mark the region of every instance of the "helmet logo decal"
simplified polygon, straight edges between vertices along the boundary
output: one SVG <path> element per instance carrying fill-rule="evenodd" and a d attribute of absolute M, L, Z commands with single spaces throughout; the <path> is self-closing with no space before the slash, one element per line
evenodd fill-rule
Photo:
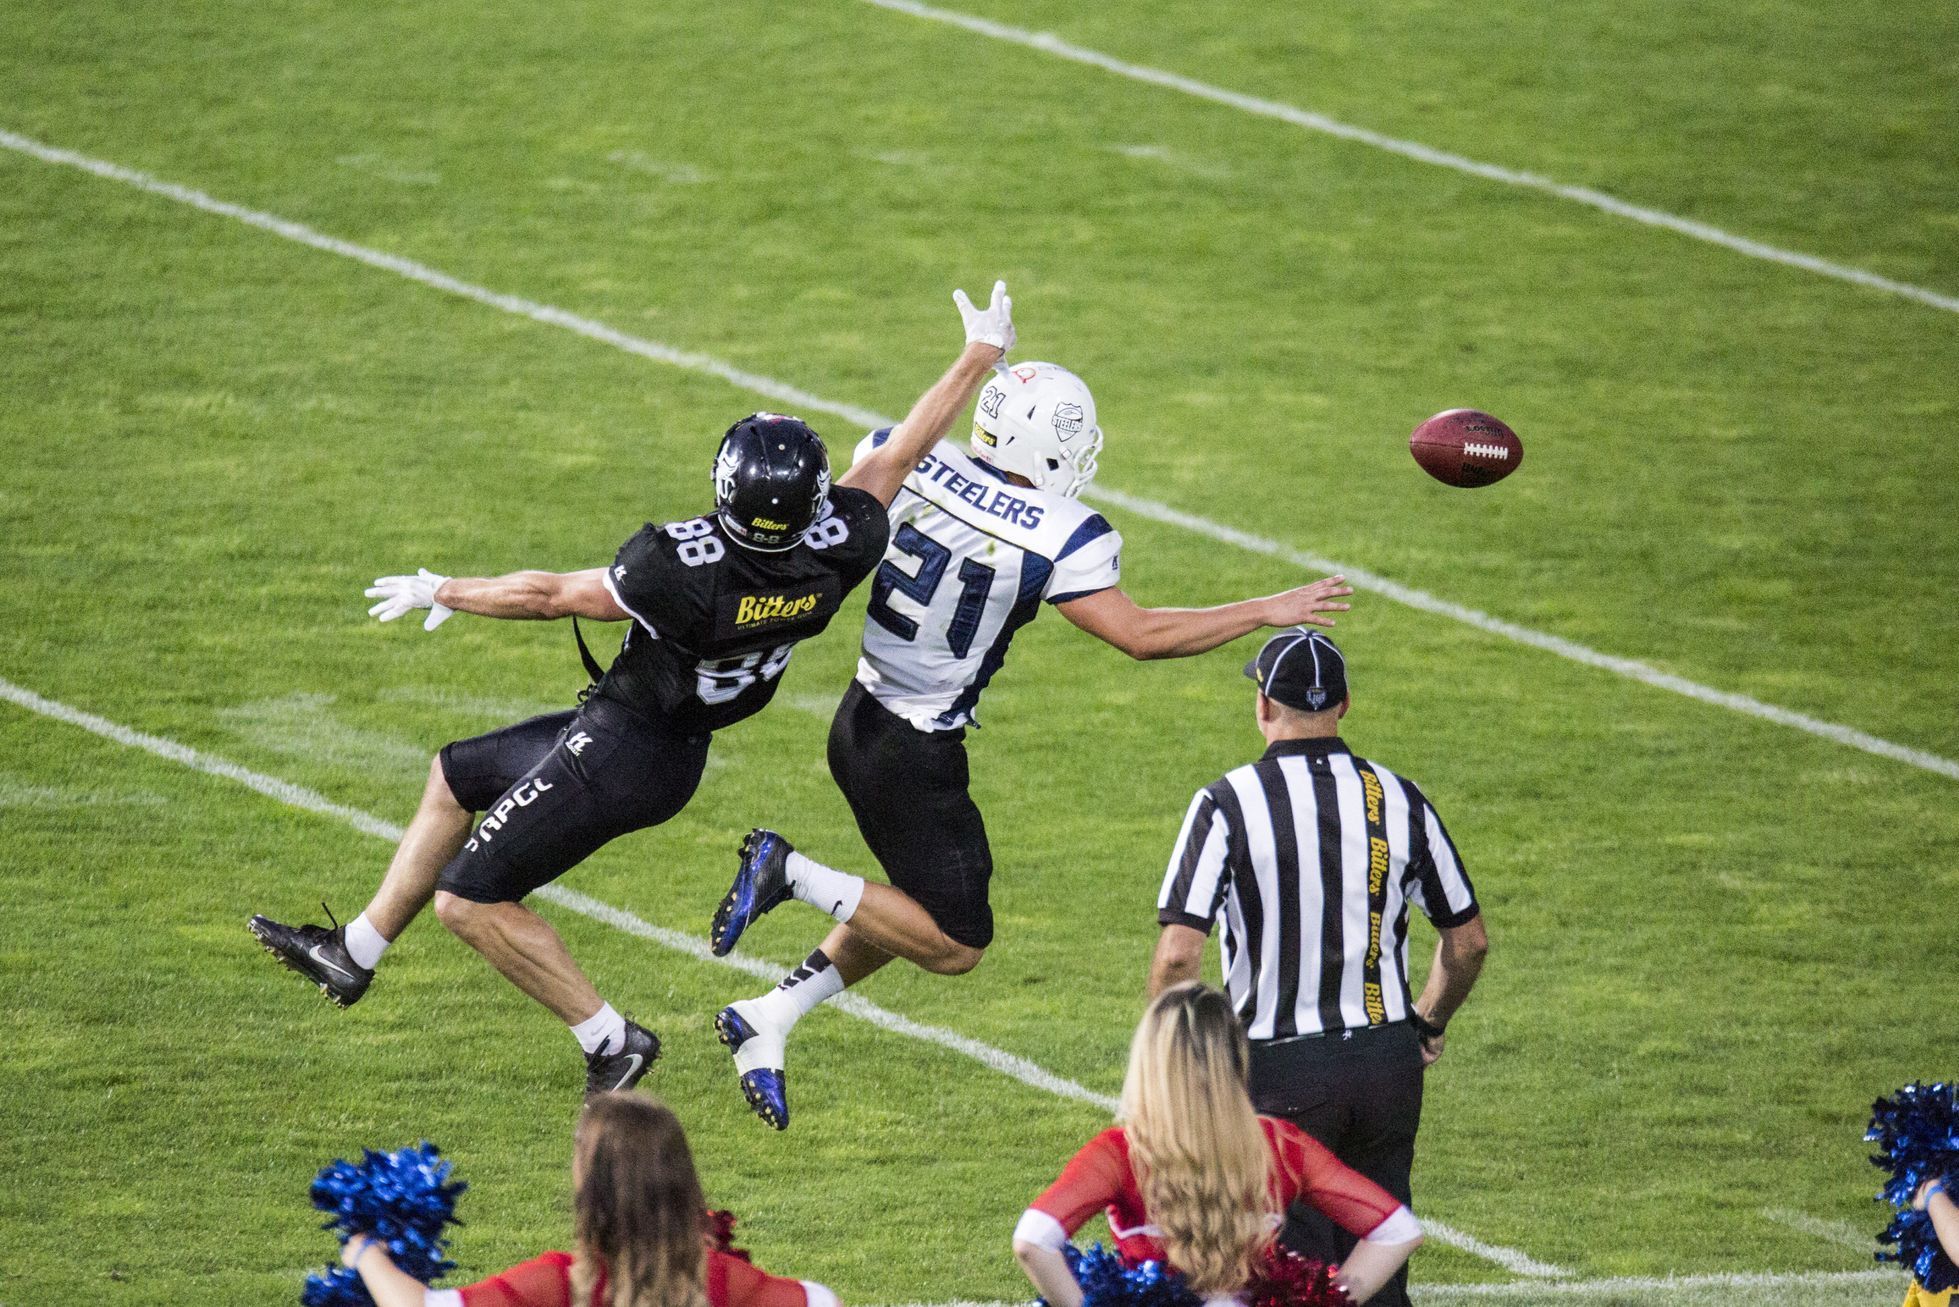
<path fill-rule="evenodd" d="M 1084 411 L 1081 405 L 1070 402 L 1064 402 L 1056 405 L 1052 418 L 1052 423 L 1057 434 L 1065 440 L 1080 433 L 1083 428 Z"/>
<path fill-rule="evenodd" d="M 982 393 L 980 404 L 981 411 L 991 418 L 999 418 L 1006 393 L 1004 389 L 995 384 L 989 384 Z"/>
<path fill-rule="evenodd" d="M 739 457 L 731 446 L 724 444 L 717 456 L 714 468 L 714 482 L 717 499 L 724 502 L 734 495 L 739 467 Z"/>
<path fill-rule="evenodd" d="M 1012 375 L 1024 382 L 1033 382 L 1039 375 L 1038 370 L 1030 365 L 1022 365 L 1012 369 Z"/>

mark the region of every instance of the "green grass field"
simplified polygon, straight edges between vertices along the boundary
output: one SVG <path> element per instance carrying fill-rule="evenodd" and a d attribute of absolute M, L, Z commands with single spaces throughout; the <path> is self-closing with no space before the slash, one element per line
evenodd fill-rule
<path fill-rule="evenodd" d="M 0 131 L 125 167 L 874 412 L 900 413 L 959 343 L 948 290 L 1009 279 L 1025 357 L 1057 357 L 1093 382 L 1109 440 L 1100 484 L 1375 573 L 1520 625 L 1948 759 L 1959 756 L 1959 319 L 1945 311 L 870 4 L 69 4 L 0 5 Z M 701 509 L 714 437 L 765 397 L 9 147 L 0 159 L 0 681 L 401 823 L 435 746 L 571 699 L 583 681 L 567 630 L 460 618 L 434 634 L 367 621 L 360 589 L 381 572 L 596 566 L 639 524 Z M 1339 629 L 1356 681 L 1348 737 L 1437 800 L 1477 880 L 1495 947 L 1430 1083 L 1415 1195 L 1423 1216 L 1566 1273 L 1536 1284 L 1438 1239 L 1414 1263 L 1425 1301 L 1891 1303 L 1903 1277 L 1858 1278 L 1884 1219 L 1859 1134 L 1872 1097 L 1959 1070 L 1950 927 L 1959 892 L 1959 779 L 1649 685 L 1363 591 Z M 332 1254 L 304 1195 L 316 1167 L 352 1149 L 435 1139 L 471 1183 L 455 1253 L 471 1278 L 568 1238 L 567 1158 L 581 1070 L 566 1034 L 429 919 L 404 936 L 363 1004 L 338 1014 L 256 951 L 245 917 L 359 910 L 388 846 L 348 824 L 21 707 L 0 700 L 0 1304 L 279 1303 Z M 971 13 L 1508 168 L 1538 173 L 1947 295 L 1959 294 L 1959 10 L 1922 0 L 1876 3 L 1213 6 L 960 0 Z M 759 1261 L 867 1304 L 1025 1299 L 1007 1244 L 1014 1217 L 1106 1114 L 835 1010 L 812 1017 L 791 1047 L 796 1124 L 777 1137 L 748 1115 L 709 1019 L 759 981 L 547 904 L 601 989 L 668 1040 L 650 1087 L 682 1111 L 715 1202 L 736 1210 Z M 1191 790 L 1257 751 L 1238 646 L 1191 661 L 1136 666 L 1053 617 L 1025 631 L 986 702 L 973 765 L 996 848 L 999 940 L 978 972 L 954 981 L 891 968 L 863 996 L 1113 1095 L 1140 998 L 1159 873 Z M 862 599 L 798 656 L 774 708 L 720 738 L 706 785 L 681 819 L 603 850 L 564 884 L 664 928 L 701 935 L 748 826 L 776 822 L 827 862 L 867 859 L 822 762 L 827 718 L 853 667 Z M 1132 593 L 1159 604 L 1214 603 L 1299 582 L 1300 566 L 1114 507 Z M 1527 442 L 1523 471 L 1497 488 L 1455 492 L 1423 478 L 1403 449 L 1414 421 L 1463 403 L 1501 413 Z M 742 951 L 787 965 L 825 924 L 797 908 L 764 919 Z M 860 433 L 812 412 L 839 454 Z"/>

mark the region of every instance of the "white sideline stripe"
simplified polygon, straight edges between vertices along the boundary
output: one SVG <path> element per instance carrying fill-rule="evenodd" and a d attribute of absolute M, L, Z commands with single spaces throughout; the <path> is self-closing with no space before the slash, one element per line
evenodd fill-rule
<path fill-rule="evenodd" d="M 828 400 L 783 382 L 734 367 L 713 357 L 632 336 L 568 311 L 470 284 L 414 261 L 327 236 L 301 224 L 216 199 L 200 191 L 0 130 L 0 145 L 50 163 L 72 167 L 195 207 L 510 313 L 563 328 L 646 359 L 708 374 L 790 405 L 837 416 L 866 429 L 890 425 L 894 420 L 863 408 Z M 1090 496 L 1145 517 L 1311 569 L 1340 571 L 1358 588 L 1371 590 L 1403 605 L 1450 618 L 1531 647 L 1705 702 L 1800 730 L 1837 743 L 1959 780 L 1959 762 L 1741 695 L 1712 688 L 1634 660 L 1606 654 L 1560 637 L 1517 625 L 1358 568 L 1348 568 L 1276 541 L 1107 487 L 1095 487 Z"/>
<path fill-rule="evenodd" d="M 1959 297 L 1890 279 L 1869 271 L 1750 239 L 1693 219 L 1623 201 L 1605 192 L 1487 163 L 1364 128 L 1282 102 L 1244 94 L 1155 67 L 1128 62 L 1055 36 L 912 0 L 864 0 L 874 6 L 949 25 L 1243 111 L 1472 176 L 1543 193 L 1637 222 L 1673 232 L 1748 256 L 1893 294 L 1949 312 L 1959 312 Z"/>
<path fill-rule="evenodd" d="M 1792 1209 L 1765 1207 L 1759 1212 L 1763 1219 L 1796 1231 L 1845 1247 L 1867 1252 L 1875 1251 L 1878 1242 L 1875 1234 L 1863 1232 L 1848 1222 L 1821 1218 Z"/>
<path fill-rule="evenodd" d="M 1313 570 L 1342 573 L 1352 585 L 1418 610 L 1448 618 L 1507 639 L 1703 702 L 1786 726 L 1954 779 L 1959 779 L 1959 761 L 1883 739 L 1866 732 L 1773 705 L 1743 694 L 1720 690 L 1661 670 L 1639 660 L 1607 654 L 1559 636 L 1525 627 L 1394 581 L 1362 568 L 1350 567 L 1255 534 L 1228 527 L 1151 500 L 1096 485 L 1088 495 L 1147 518 L 1198 532 L 1211 538 Z"/>
<path fill-rule="evenodd" d="M 0 697 L 27 710 L 85 730 L 122 745 L 143 750 L 201 772 L 231 780 L 290 807 L 336 818 L 364 833 L 395 843 L 402 838 L 405 829 L 371 814 L 334 802 L 317 792 L 165 738 L 142 732 L 43 696 L 0 677 Z M 1116 1100 L 1042 1068 L 1031 1061 L 938 1026 L 918 1022 L 846 993 L 829 1005 L 887 1031 L 945 1047 L 1026 1085 L 1114 1113 Z M 638 916 L 566 887 L 548 884 L 535 895 L 570 911 L 701 960 L 773 983 L 788 968 L 751 957 L 715 957 L 701 939 L 647 922 Z M 1522 1252 L 1485 1243 L 1425 1217 L 1424 1228 L 1437 1239 L 1483 1257 L 1517 1274 L 1556 1278 L 1570 1273 L 1534 1260 Z"/>

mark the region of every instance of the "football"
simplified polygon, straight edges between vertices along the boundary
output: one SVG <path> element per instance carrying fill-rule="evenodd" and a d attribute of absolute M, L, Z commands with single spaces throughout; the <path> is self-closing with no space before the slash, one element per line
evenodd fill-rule
<path fill-rule="evenodd" d="M 1455 487 L 1478 487 L 1491 484 L 1512 473 L 1522 461 L 1522 444 L 1514 432 L 1500 420 L 1484 412 L 1465 408 L 1444 411 L 1419 424 L 1410 435 L 1410 450 L 1417 463 L 1434 478 Z"/>

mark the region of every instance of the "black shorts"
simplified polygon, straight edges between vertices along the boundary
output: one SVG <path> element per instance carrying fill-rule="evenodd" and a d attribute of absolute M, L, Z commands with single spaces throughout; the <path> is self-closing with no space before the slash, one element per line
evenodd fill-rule
<path fill-rule="evenodd" d="M 839 706 L 828 740 L 830 772 L 850 805 L 865 842 L 893 885 L 922 905 L 946 936 L 971 948 L 984 949 L 993 939 L 993 919 L 987 896 L 993 863 L 981 813 L 969 794 L 970 778 L 962 728 L 940 732 L 921 731 L 883 707 L 860 683 L 853 682 Z"/>
<path fill-rule="evenodd" d="M 1251 1043 L 1250 1092 L 1258 1112 L 1291 1121 L 1331 1149 L 1341 1161 L 1380 1185 L 1403 1204 L 1411 1205 L 1411 1170 L 1421 1113 L 1424 1075 L 1418 1036 L 1410 1023 L 1402 1022 L 1348 1033 Z M 1292 1207 L 1280 1238 L 1296 1252 L 1332 1264 L 1344 1262 L 1358 1240 L 1303 1200 Z M 1369 1303 L 1406 1307 L 1409 1303 L 1405 1265 Z"/>
<path fill-rule="evenodd" d="M 479 903 L 515 902 L 567 871 L 613 838 L 669 820 L 690 801 L 704 770 L 710 737 L 679 732 L 612 702 L 595 698 L 580 709 L 542 716 L 443 747 L 439 757 L 450 789 L 463 808 L 485 814 L 460 852 L 442 869 L 437 888 Z"/>

